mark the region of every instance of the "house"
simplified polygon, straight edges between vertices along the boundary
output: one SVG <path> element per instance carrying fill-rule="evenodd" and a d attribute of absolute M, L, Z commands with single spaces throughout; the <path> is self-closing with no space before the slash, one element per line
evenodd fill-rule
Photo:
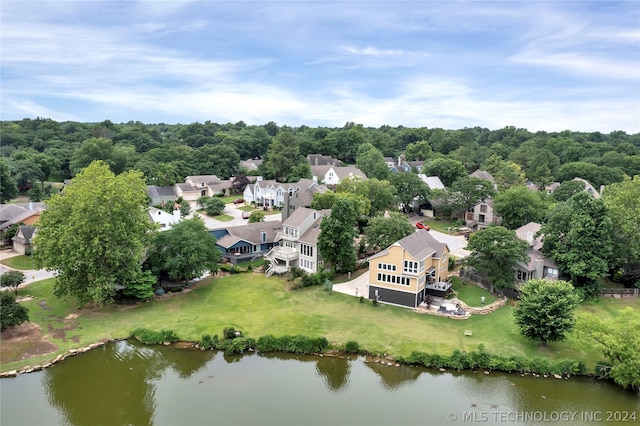
<path fill-rule="evenodd" d="M 384 159 L 392 173 L 405 173 L 410 172 L 414 169 L 421 173 L 423 168 L 426 162 L 421 160 L 411 161 L 406 161 L 404 155 L 400 155 L 395 163 L 394 158 L 388 157 L 384 157 Z"/>
<path fill-rule="evenodd" d="M 173 186 L 163 186 L 147 185 L 147 191 L 149 196 L 151 200 L 151 205 L 158 206 L 163 206 L 167 203 L 173 203 L 177 199 Z"/>
<path fill-rule="evenodd" d="M 280 207 L 284 204 L 284 185 L 274 180 L 264 180 L 260 175 L 254 183 L 246 186 L 243 192 L 243 198 L 247 204 L 254 203 L 258 205 L 266 206 L 267 208 Z"/>
<path fill-rule="evenodd" d="M 263 160 L 261 159 L 255 158 L 257 159 L 242 160 L 239 164 L 239 169 L 245 169 L 249 172 L 253 172 L 257 170 L 263 162 Z"/>
<path fill-rule="evenodd" d="M 150 220 L 154 223 L 158 225 L 158 230 L 163 231 L 170 229 L 174 224 L 178 223 L 181 219 L 180 209 L 175 209 L 173 213 L 169 213 L 154 207 L 150 207 L 148 212 Z"/>
<path fill-rule="evenodd" d="M 590 182 L 584 179 L 577 177 L 576 177 L 572 180 L 575 180 L 584 183 L 585 187 L 585 191 L 590 194 L 593 198 L 598 199 L 602 196 L 601 195 Z"/>
<path fill-rule="evenodd" d="M 16 234 L 12 239 L 12 246 L 14 251 L 21 254 L 26 254 L 32 252 L 32 246 L 31 241 L 35 233 L 36 228 L 31 225 L 20 225 Z"/>
<path fill-rule="evenodd" d="M 340 167 L 336 166 L 326 165 L 324 166 L 312 166 L 310 167 L 313 178 L 320 182 L 324 183 L 325 185 L 334 186 L 338 184 L 341 180 L 351 176 L 358 176 L 366 180 L 367 176 L 358 168 L 355 166 L 344 166 Z"/>
<path fill-rule="evenodd" d="M 184 184 L 174 184 L 174 193 L 177 197 L 181 197 L 187 201 L 196 201 L 203 196 L 210 196 L 226 195 L 230 192 L 231 184 L 231 180 L 220 180 L 216 175 L 202 175 L 198 176 L 186 176 Z"/>
<path fill-rule="evenodd" d="M 27 203 L 7 204 L 0 205 L 0 231 L 4 231 L 15 224 L 34 225 L 39 218 L 41 213 L 45 208 L 44 203 L 38 202 L 31 202 Z"/>
<path fill-rule="evenodd" d="M 543 237 L 542 235 L 536 238 L 536 234 L 541 230 L 541 224 L 531 222 L 515 230 L 517 236 L 522 240 L 526 241 L 529 245 L 527 252 L 529 259 L 528 263 L 518 262 L 514 267 L 515 277 L 518 283 L 523 283 L 531 279 L 543 279 L 557 280 L 559 276 L 559 270 L 557 265 L 552 259 L 545 257 L 541 250 L 543 245 L 542 241 Z"/>
<path fill-rule="evenodd" d="M 381 252 L 368 258 L 369 266 L 369 298 L 384 303 L 413 308 L 418 307 L 425 299 L 427 294 L 444 297 L 450 290 L 451 284 L 447 282 L 449 249 L 447 244 L 438 242 L 428 231 L 422 229 L 400 240 Z"/>
<path fill-rule="evenodd" d="M 316 179 L 311 179 L 301 178 L 298 182 L 290 184 L 289 188 L 293 188 L 292 193 L 289 189 L 284 192 L 284 198 L 282 214 L 282 220 L 284 221 L 297 209 L 301 207 L 311 207 L 314 194 L 327 192 L 328 188 L 324 185 L 318 183 Z"/>
<path fill-rule="evenodd" d="M 217 245 L 221 252 L 223 257 L 234 264 L 240 262 L 258 259 L 263 257 L 270 249 L 274 247 L 276 236 L 282 229 L 281 222 L 262 222 L 250 223 L 240 226 L 231 227 L 224 229 L 210 231 L 217 239 Z"/>
<path fill-rule="evenodd" d="M 485 228 L 493 224 L 500 225 L 501 221 L 501 217 L 494 212 L 493 199 L 489 198 L 481 201 L 467 210 L 466 212 L 459 212 L 457 216 L 465 221 L 467 227 L 473 229 L 477 230 Z M 470 177 L 486 180 L 492 183 L 495 190 L 497 190 L 497 185 L 492 175 L 487 170 L 477 170 L 470 174 Z"/>
<path fill-rule="evenodd" d="M 418 174 L 418 177 L 432 190 L 437 190 L 435 189 L 443 190 L 446 188 L 438 176 L 427 176 L 424 174 Z"/>
<path fill-rule="evenodd" d="M 317 242 L 320 231 L 320 223 L 324 217 L 329 215 L 330 211 L 326 210 L 320 211 L 304 207 L 299 207 L 282 224 L 282 228 L 276 236 L 276 244 L 265 257 L 271 263 L 265 274 L 270 277 L 273 273 L 282 274 L 288 272 L 293 266 L 313 274 L 323 269 L 324 264 L 318 252 Z"/>
<path fill-rule="evenodd" d="M 314 154 L 307 155 L 307 160 L 310 166 L 338 166 L 342 165 L 342 161 L 335 159 L 330 156 L 326 155 Z"/>

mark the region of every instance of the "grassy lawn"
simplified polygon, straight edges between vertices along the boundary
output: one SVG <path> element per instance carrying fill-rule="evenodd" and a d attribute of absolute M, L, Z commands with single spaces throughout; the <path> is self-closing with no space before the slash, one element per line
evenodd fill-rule
<path fill-rule="evenodd" d="M 488 291 L 472 283 L 466 283 L 458 277 L 452 277 L 453 288 L 457 293 L 457 298 L 465 303 L 469 306 L 476 307 L 482 306 L 481 297 L 485 296 L 485 304 L 490 304 L 498 299 Z"/>
<path fill-rule="evenodd" d="M 29 256 L 24 255 L 21 255 L 3 259 L 0 263 L 9 267 L 20 270 L 31 270 L 36 269 L 33 264 L 33 259 Z"/>
<path fill-rule="evenodd" d="M 255 208 L 251 205 L 246 205 L 241 207 L 237 209 L 247 212 L 259 211 L 263 213 L 265 215 L 269 215 L 280 214 L 281 210 L 274 209 L 265 211 L 261 207 Z"/>
<path fill-rule="evenodd" d="M 453 227 L 452 222 L 450 221 L 445 221 L 425 220 L 421 220 L 421 222 L 430 227 L 430 228 L 444 233 L 448 233 L 448 227 Z"/>
<path fill-rule="evenodd" d="M 228 222 L 233 220 L 234 218 L 233 216 L 226 214 L 220 214 L 222 215 L 212 216 L 213 219 L 223 222 Z"/>
<path fill-rule="evenodd" d="M 99 309 L 87 308 L 77 310 L 73 299 L 57 299 L 49 293 L 53 280 L 44 280 L 30 285 L 21 293 L 36 296 L 34 300 L 23 302 L 30 311 L 31 322 L 37 324 L 50 342 L 58 346 L 58 353 L 109 338 L 126 338 L 134 328 L 145 327 L 153 330 L 172 329 L 184 340 L 197 341 L 204 334 L 221 334 L 223 327 L 232 326 L 255 338 L 265 335 L 303 334 L 309 336 L 324 336 L 331 342 L 344 343 L 352 339 L 371 352 L 405 356 L 415 350 L 448 354 L 455 349 L 473 350 L 482 342 L 488 351 L 499 354 L 540 355 L 556 359 L 565 358 L 584 360 L 590 368 L 601 356 L 582 347 L 571 336 L 564 342 L 541 347 L 522 338 L 513 321 L 511 307 L 506 306 L 489 315 L 473 315 L 469 320 L 458 320 L 416 313 L 411 310 L 387 305 L 374 306 L 369 302 L 360 303 L 358 298 L 314 288 L 292 291 L 285 290 L 286 283 L 280 278 L 266 278 L 261 274 L 248 273 L 207 280 L 191 292 L 167 299 L 154 301 L 134 306 L 110 306 Z M 605 318 L 615 315 L 621 307 L 630 306 L 640 310 L 640 299 L 604 299 L 600 302 L 579 308 Z M 3 363 L 1 367 L 3 371 L 44 362 L 55 357 L 56 353 L 29 360 Z M 464 330 L 471 330 L 474 336 L 464 336 Z M 80 315 L 74 319 L 68 319 L 70 314 Z"/>

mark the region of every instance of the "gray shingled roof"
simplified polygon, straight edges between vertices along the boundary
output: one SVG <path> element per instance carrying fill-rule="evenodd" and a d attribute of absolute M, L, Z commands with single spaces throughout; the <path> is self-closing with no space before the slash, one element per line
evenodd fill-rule
<path fill-rule="evenodd" d="M 477 170 L 470 174 L 470 177 L 475 177 L 477 178 L 486 180 L 491 182 L 492 183 L 496 182 L 494 178 L 488 171 L 484 170 Z"/>
<path fill-rule="evenodd" d="M 255 245 L 261 243 L 261 233 L 263 230 L 266 234 L 267 242 L 273 242 L 277 233 L 282 229 L 281 222 L 268 221 L 264 222 L 248 223 L 244 225 L 234 227 L 230 227 L 225 230 L 230 234 L 226 235 L 218 240 L 218 244 L 226 248 L 227 248 L 239 241 L 242 240 Z M 232 237 L 236 239 L 228 246 L 224 246 L 223 243 L 228 244 L 232 239 L 227 237 Z"/>
<path fill-rule="evenodd" d="M 313 214 L 316 210 L 310 208 L 304 207 L 299 207 L 284 221 L 283 225 L 294 227 L 299 227 L 307 217 Z"/>

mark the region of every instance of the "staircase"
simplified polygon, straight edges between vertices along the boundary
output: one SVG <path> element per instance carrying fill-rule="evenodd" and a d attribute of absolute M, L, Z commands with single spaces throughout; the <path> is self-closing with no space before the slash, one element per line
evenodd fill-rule
<path fill-rule="evenodd" d="M 272 276 L 275 271 L 274 268 L 278 263 L 278 260 L 274 257 L 272 255 L 274 248 L 273 248 L 263 257 L 266 259 L 271 263 L 265 272 L 265 276 L 268 277 Z"/>

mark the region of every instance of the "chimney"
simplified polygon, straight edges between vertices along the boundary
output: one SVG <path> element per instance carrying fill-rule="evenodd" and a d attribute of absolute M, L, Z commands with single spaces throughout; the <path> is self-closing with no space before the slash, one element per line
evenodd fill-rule
<path fill-rule="evenodd" d="M 257 176 L 257 181 L 260 182 L 264 179 L 263 178 L 262 176 Z"/>
<path fill-rule="evenodd" d="M 316 176 L 312 176 L 313 182 L 315 184 L 319 183 L 318 182 L 318 177 Z"/>
<path fill-rule="evenodd" d="M 534 262 L 535 274 L 535 278 L 540 280 L 543 276 L 543 267 L 544 267 L 542 258 L 538 257 L 539 258 L 536 258 Z"/>
<path fill-rule="evenodd" d="M 281 221 L 283 222 L 289 217 L 290 201 L 290 195 L 288 191 L 284 191 L 283 203 L 283 207 L 281 213 Z"/>
<path fill-rule="evenodd" d="M 526 234 L 526 239 L 529 245 L 532 246 L 534 245 L 534 236 L 533 232 L 529 231 Z"/>
<path fill-rule="evenodd" d="M 31 202 L 28 203 L 28 208 L 29 210 L 33 210 L 34 209 L 33 207 L 33 203 Z"/>

